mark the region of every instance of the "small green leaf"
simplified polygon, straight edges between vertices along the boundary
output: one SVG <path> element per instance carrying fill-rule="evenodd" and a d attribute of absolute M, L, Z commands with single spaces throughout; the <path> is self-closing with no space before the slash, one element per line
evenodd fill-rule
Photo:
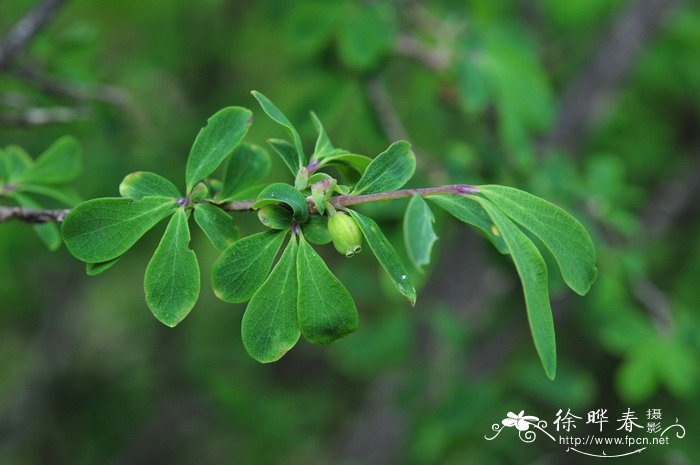
<path fill-rule="evenodd" d="M 190 234 L 187 220 L 189 214 L 183 209 L 179 209 L 171 218 L 159 245 L 147 267 L 144 280 L 144 286 L 147 304 L 156 318 L 169 327 L 174 327 L 188 315 L 198 299 L 200 288 L 200 272 L 195 253 L 189 248 Z"/>
<path fill-rule="evenodd" d="M 49 250 L 54 251 L 60 247 L 61 241 L 61 235 L 58 226 L 53 223 L 33 224 L 33 228 L 41 240 Z M 43 208 L 40 204 L 28 196 L 14 191 L 11 195 L 20 206 L 30 208 L 39 209 Z"/>
<path fill-rule="evenodd" d="M 269 276 L 253 296 L 248 304 L 242 320 L 241 328 L 242 340 L 248 354 L 259 362 L 266 363 L 278 360 L 297 343 L 300 336 L 297 313 L 297 272 L 296 268 L 297 252 L 297 240 L 292 236 L 281 257 Z"/>
<path fill-rule="evenodd" d="M 224 169 L 223 184 L 219 196 L 223 201 L 230 199 L 234 195 L 253 186 L 268 174 L 271 166 L 271 161 L 268 152 L 261 147 L 253 144 L 241 143 L 234 151 L 227 161 Z"/>
<path fill-rule="evenodd" d="M 580 295 L 586 295 L 597 275 L 595 247 L 590 237 L 580 222 L 559 207 L 545 200 L 523 191 L 505 186 L 489 185 L 479 187 L 480 192 L 503 211 L 507 216 L 530 231 L 542 241 L 555 257 L 563 277 L 570 288 Z"/>
<path fill-rule="evenodd" d="M 280 204 L 274 204 L 261 207 L 258 211 L 258 218 L 262 224 L 272 229 L 277 229 L 281 230 L 290 228 L 292 221 L 292 212 L 287 206 Z"/>
<path fill-rule="evenodd" d="M 17 188 L 19 191 L 42 195 L 53 199 L 72 207 L 82 202 L 82 200 L 75 190 L 67 187 L 59 186 L 51 186 L 38 184 L 34 184 L 22 182 Z"/>
<path fill-rule="evenodd" d="M 306 165 L 306 158 L 303 149 L 300 136 L 292 124 L 284 114 L 264 95 L 257 91 L 252 91 L 251 93 L 258 101 L 264 112 L 273 120 L 284 127 L 288 135 L 292 140 L 294 146 L 297 153 L 297 162 L 296 169 L 292 170 L 295 174 L 299 168 Z"/>
<path fill-rule="evenodd" d="M 290 170 L 293 175 L 296 175 L 300 167 L 297 154 L 296 149 L 292 144 L 285 140 L 279 139 L 268 139 L 267 142 L 268 142 Z"/>
<path fill-rule="evenodd" d="M 316 142 L 313 156 L 311 158 L 312 161 L 321 158 L 335 149 L 328 136 L 320 120 L 316 114 L 312 110 L 311 114 L 311 118 L 314 126 L 318 134 Z"/>
<path fill-rule="evenodd" d="M 80 174 L 81 166 L 81 149 L 77 140 L 70 136 L 65 136 L 60 138 L 49 147 L 43 154 L 39 156 L 27 171 L 20 177 L 23 181 L 46 184 L 60 183 L 72 180 Z"/>
<path fill-rule="evenodd" d="M 494 245 L 500 253 L 507 254 L 508 249 L 503 239 L 499 234 L 492 221 L 481 206 L 473 198 L 451 195 L 437 195 L 426 197 L 429 201 L 435 203 L 455 218 L 465 223 L 479 228 L 484 234 Z"/>
<path fill-rule="evenodd" d="M 412 283 L 404 266 L 393 247 L 384 235 L 375 221 L 352 210 L 348 210 L 348 213 L 355 219 L 372 251 L 380 264 L 384 269 L 399 290 L 401 294 L 408 298 L 411 305 L 415 305 L 416 299 L 416 291 Z"/>
<path fill-rule="evenodd" d="M 217 297 L 225 302 L 234 303 L 244 302 L 250 299 L 265 280 L 284 239 L 286 233 L 282 231 L 267 231 L 246 237 L 237 241 L 226 249 L 216 261 L 212 271 L 212 286 Z"/>
<path fill-rule="evenodd" d="M 239 235 L 238 228 L 234 225 L 233 220 L 230 216 L 220 208 L 210 204 L 203 203 L 201 204 L 196 204 L 194 210 L 194 217 L 195 221 L 214 245 L 217 248 L 222 251 L 232 244 L 237 240 Z"/>
<path fill-rule="evenodd" d="M 90 276 L 95 276 L 105 271 L 110 268 L 120 260 L 123 256 L 120 256 L 113 259 L 104 262 L 94 263 L 86 263 L 86 274 Z"/>
<path fill-rule="evenodd" d="M 301 230 L 308 242 L 319 245 L 324 245 L 330 243 L 332 239 L 328 227 L 328 216 L 311 215 L 307 223 L 301 225 Z"/>
<path fill-rule="evenodd" d="M 369 165 L 355 187 L 353 195 L 392 191 L 400 188 L 412 177 L 415 170 L 416 162 L 414 154 L 410 149 L 410 144 L 404 141 L 394 142 L 385 152 L 378 155 Z"/>
<path fill-rule="evenodd" d="M 305 196 L 299 191 L 290 185 L 282 183 L 274 183 L 266 187 L 258 196 L 256 201 L 252 206 L 253 209 L 258 209 L 264 206 L 279 203 L 284 203 L 290 206 L 293 212 L 293 216 L 301 223 L 306 222 L 309 215 L 308 203 Z"/>
<path fill-rule="evenodd" d="M 121 183 L 119 187 L 119 192 L 122 197 L 131 198 L 138 201 L 145 197 L 152 196 L 168 197 L 173 198 L 182 197 L 174 184 L 165 178 L 155 173 L 142 171 L 137 171 L 126 176 Z"/>
<path fill-rule="evenodd" d="M 299 288 L 298 295 L 298 321 L 301 332 L 307 340 L 313 343 L 322 344 L 329 344 L 355 331 L 358 324 L 358 316 L 356 307 L 352 298 L 344 286 L 332 273 L 321 258 L 306 241 L 301 234 L 297 262 L 297 276 Z"/>
<path fill-rule="evenodd" d="M 372 159 L 363 155 L 354 154 L 344 150 L 337 149 L 323 158 L 320 163 L 321 166 L 330 166 L 336 164 L 346 165 L 352 168 L 362 176 L 372 161 Z"/>
<path fill-rule="evenodd" d="M 5 170 L 8 176 L 8 182 L 16 182 L 21 179 L 27 170 L 32 166 L 33 162 L 30 156 L 22 147 L 15 145 L 11 145 L 4 148 L 5 157 Z"/>
<path fill-rule="evenodd" d="M 405 213 L 403 225 L 405 244 L 409 258 L 418 270 L 422 272 L 422 267 L 430 263 L 430 255 L 434 242 L 438 239 L 433 229 L 434 217 L 428 205 L 420 194 L 416 194 L 410 200 Z"/>
<path fill-rule="evenodd" d="M 79 205 L 65 218 L 62 228 L 63 237 L 69 251 L 78 259 L 90 263 L 96 263 L 110 260 L 122 255 L 134 245 L 139 238 L 159 222 L 177 209 L 178 205 L 172 198 L 162 197 L 146 197 L 138 201 L 125 198 L 101 198 L 89 200 Z"/>
<path fill-rule="evenodd" d="M 498 228 L 508 248 L 521 280 L 526 303 L 527 313 L 533 340 L 546 374 L 550 379 L 554 379 L 556 371 L 556 344 L 553 320 L 549 299 L 547 267 L 538 249 L 528 237 L 496 206 L 486 199 L 478 198 L 479 202 Z"/>
<path fill-rule="evenodd" d="M 191 149 L 186 166 L 186 183 L 188 192 L 199 181 L 210 175 L 235 148 L 245 136 L 252 123 L 252 114 L 250 110 L 240 107 L 228 107 L 219 111 L 209 118 L 206 126 L 200 130 Z"/>

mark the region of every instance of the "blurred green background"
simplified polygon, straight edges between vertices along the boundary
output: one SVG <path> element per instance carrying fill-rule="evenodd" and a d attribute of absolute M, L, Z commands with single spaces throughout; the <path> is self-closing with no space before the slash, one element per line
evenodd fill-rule
<path fill-rule="evenodd" d="M 190 316 L 174 330 L 158 324 L 144 305 L 142 275 L 160 234 L 152 231 L 114 268 L 94 279 L 64 249 L 50 254 L 27 224 L 0 224 L 0 464 L 550 464 L 591 462 L 543 439 L 525 445 L 509 430 L 493 441 L 483 439 L 508 411 L 523 411 L 551 422 L 560 408 L 584 417 L 587 411 L 607 407 L 612 424 L 629 406 L 642 418 L 648 408 L 663 408 L 665 425 L 678 418 L 689 434 L 615 463 L 692 464 L 700 462 L 700 371 L 700 218 L 700 7 L 697 2 L 580 0 L 393 1 L 143 1 L 95 2 L 76 0 L 67 3 L 12 63 L 0 69 L 0 146 L 19 143 L 36 156 L 61 134 L 75 134 L 84 145 L 84 172 L 75 186 L 84 198 L 116 195 L 120 179 L 135 170 L 157 171 L 182 186 L 186 156 L 194 137 L 209 115 L 228 104 L 253 108 L 256 118 L 248 140 L 261 144 L 284 133 L 261 113 L 248 91 L 256 88 L 270 97 L 300 129 L 308 148 L 315 138 L 308 111 L 316 111 L 337 146 L 374 157 L 395 139 L 406 138 L 416 147 L 418 169 L 412 185 L 501 183 L 528 190 L 566 208 L 586 225 L 597 244 L 599 276 L 590 293 L 582 299 L 553 278 L 552 295 L 559 350 L 559 373 L 552 383 L 545 377 L 530 339 L 520 285 L 511 263 L 476 232 L 436 211 L 438 240 L 428 272 L 411 276 L 419 285 L 418 304 L 412 310 L 391 286 L 369 253 L 347 260 L 326 247 L 321 252 L 357 301 L 361 328 L 330 348 L 301 343 L 277 364 L 261 365 L 246 356 L 239 336 L 243 306 L 218 302 L 207 283 L 216 251 L 199 231 L 193 237 L 203 274 L 202 297 Z M 398 201 L 364 210 L 386 225 L 386 233 L 402 253 L 401 221 L 405 202 Z M 0 2 L 0 34 L 5 34 L 36 2 L 21 0 Z M 69 123 L 27 124 L 27 111 L 68 108 Z M 243 233 L 262 229 L 253 214 L 237 214 Z M 269 179 L 290 181 L 279 159 Z"/>

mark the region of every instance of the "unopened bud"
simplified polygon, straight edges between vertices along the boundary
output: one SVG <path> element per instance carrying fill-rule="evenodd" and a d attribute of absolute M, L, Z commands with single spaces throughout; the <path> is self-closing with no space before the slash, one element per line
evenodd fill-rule
<path fill-rule="evenodd" d="M 202 182 L 200 182 L 196 185 L 195 185 L 190 194 L 190 200 L 193 202 L 200 202 L 208 196 L 209 192 L 207 186 Z"/>
<path fill-rule="evenodd" d="M 334 245 L 337 251 L 349 258 L 358 253 L 362 250 L 363 235 L 359 227 L 353 218 L 346 214 L 338 212 L 330 217 L 328 223 L 328 228 Z"/>

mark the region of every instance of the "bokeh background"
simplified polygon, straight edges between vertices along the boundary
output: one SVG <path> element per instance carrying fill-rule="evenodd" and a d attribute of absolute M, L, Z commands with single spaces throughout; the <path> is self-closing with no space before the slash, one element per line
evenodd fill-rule
<path fill-rule="evenodd" d="M 439 240 L 427 272 L 411 276 L 420 286 L 417 306 L 411 309 L 389 283 L 369 253 L 347 260 L 325 247 L 322 253 L 356 299 L 361 319 L 359 331 L 331 347 L 316 347 L 302 341 L 280 362 L 264 366 L 247 357 L 239 337 L 243 306 L 220 303 L 206 284 L 217 252 L 199 231 L 192 236 L 203 273 L 202 297 L 188 318 L 174 330 L 158 324 L 145 306 L 141 278 L 164 225 L 149 233 L 117 266 L 92 279 L 64 248 L 50 254 L 27 224 L 0 224 L 0 464 L 540 464 L 591 463 L 541 439 L 525 445 L 509 430 L 490 443 L 483 438 L 507 412 L 524 410 L 551 422 L 560 408 L 584 417 L 588 410 L 608 408 L 611 424 L 629 406 L 642 417 L 648 408 L 663 408 L 663 424 L 684 423 L 688 436 L 616 463 L 691 464 L 700 462 L 700 240 L 700 6 L 695 1 L 629 0 L 314 1 L 132 0 L 109 2 L 48 0 L 58 8 L 30 41 L 0 68 L 0 145 L 19 144 L 36 156 L 61 134 L 75 134 L 84 146 L 84 172 L 75 186 L 84 198 L 116 195 L 120 180 L 133 170 L 154 170 L 183 185 L 185 162 L 192 140 L 209 115 L 228 104 L 253 108 L 256 119 L 248 139 L 262 145 L 283 133 L 258 110 L 249 90 L 261 90 L 288 114 L 310 147 L 315 136 L 307 112 L 315 109 L 337 146 L 374 157 L 396 138 L 413 142 L 419 160 L 414 187 L 458 182 L 506 184 L 525 189 L 565 207 L 585 224 L 597 243 L 599 276 L 588 296 L 576 296 L 552 276 L 552 294 L 559 349 L 558 377 L 550 382 L 541 369 L 529 335 L 519 281 L 511 263 L 476 232 L 436 211 Z M 402 201 L 364 210 L 380 220 L 402 254 Z M 0 38 L 38 3 L 27 0 L 0 2 Z M 245 233 L 261 230 L 253 214 L 238 214 L 238 222 Z M 290 181 L 280 161 L 276 160 L 270 180 Z"/>

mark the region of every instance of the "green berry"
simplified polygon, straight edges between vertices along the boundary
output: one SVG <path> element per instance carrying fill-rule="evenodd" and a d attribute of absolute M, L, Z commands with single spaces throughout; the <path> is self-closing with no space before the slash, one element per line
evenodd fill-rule
<path fill-rule="evenodd" d="M 359 227 L 353 218 L 344 213 L 336 213 L 329 218 L 328 227 L 333 243 L 337 251 L 349 258 L 358 253 L 362 250 L 363 235 Z"/>

